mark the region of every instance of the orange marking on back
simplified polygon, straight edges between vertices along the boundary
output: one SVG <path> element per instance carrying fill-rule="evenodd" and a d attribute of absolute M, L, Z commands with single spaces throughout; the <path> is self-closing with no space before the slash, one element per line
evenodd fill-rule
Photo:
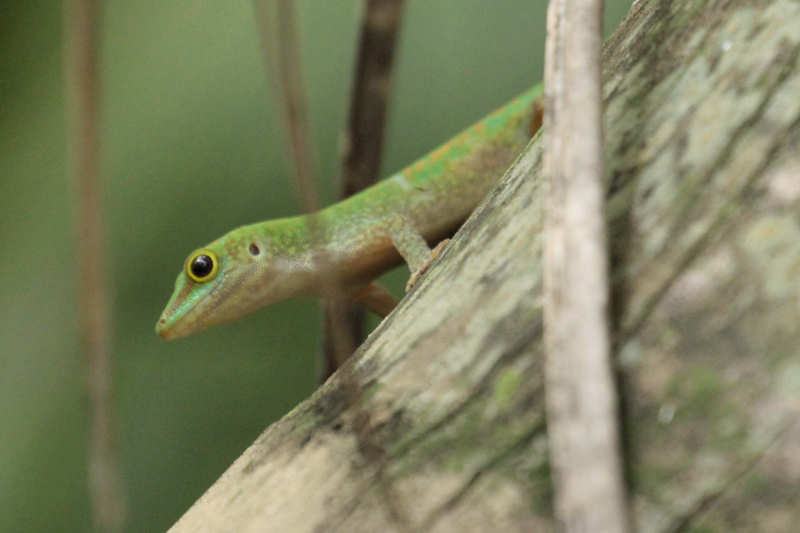
<path fill-rule="evenodd" d="M 451 142 L 447 142 L 438 148 L 430 154 L 431 161 L 435 162 L 446 154 L 449 150 Z"/>

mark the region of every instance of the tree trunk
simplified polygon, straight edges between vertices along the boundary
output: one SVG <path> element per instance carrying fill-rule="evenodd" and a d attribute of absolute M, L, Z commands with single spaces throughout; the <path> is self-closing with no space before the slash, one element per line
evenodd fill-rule
<path fill-rule="evenodd" d="M 638 531 L 796 531 L 800 522 L 800 59 L 800 2 L 794 0 L 752 1 L 639 0 L 604 49 L 603 58 L 615 355 L 618 362 L 626 468 Z M 538 138 L 459 232 L 430 271 L 339 372 L 305 402 L 267 429 L 171 529 L 175 532 L 220 531 L 545 531 L 553 529 L 542 377 L 540 143 Z"/>

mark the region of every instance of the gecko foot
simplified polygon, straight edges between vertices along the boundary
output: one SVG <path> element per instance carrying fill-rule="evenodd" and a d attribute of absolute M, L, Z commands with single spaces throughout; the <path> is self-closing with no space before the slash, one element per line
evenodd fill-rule
<path fill-rule="evenodd" d="M 427 270 L 434 260 L 439 257 L 450 239 L 445 239 L 441 241 L 431 250 L 429 255 L 421 267 L 411 272 L 411 273 L 405 288 L 405 292 L 408 293 Z"/>

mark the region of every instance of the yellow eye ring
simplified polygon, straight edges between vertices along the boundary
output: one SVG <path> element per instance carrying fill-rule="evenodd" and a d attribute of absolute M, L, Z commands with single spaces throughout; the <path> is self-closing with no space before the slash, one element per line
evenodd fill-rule
<path fill-rule="evenodd" d="M 201 249 L 192 253 L 187 259 L 185 265 L 185 272 L 194 281 L 200 283 L 208 282 L 216 276 L 219 266 L 219 261 L 217 255 L 213 252 L 207 249 Z"/>

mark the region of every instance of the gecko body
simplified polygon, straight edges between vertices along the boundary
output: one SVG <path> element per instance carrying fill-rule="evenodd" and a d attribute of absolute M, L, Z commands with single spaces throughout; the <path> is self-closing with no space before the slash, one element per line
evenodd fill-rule
<path fill-rule="evenodd" d="M 298 295 L 321 293 L 326 278 L 336 280 L 346 293 L 355 293 L 367 286 L 382 273 L 406 259 L 414 271 L 415 240 L 435 243 L 453 232 L 494 185 L 527 144 L 541 123 L 541 85 L 522 94 L 416 162 L 376 184 L 315 214 L 276 219 L 240 227 L 190 254 L 176 280 L 173 293 L 156 325 L 156 332 L 166 339 L 178 338 L 245 315 L 267 305 Z M 314 246 L 322 246 L 324 261 L 317 261 Z"/>

